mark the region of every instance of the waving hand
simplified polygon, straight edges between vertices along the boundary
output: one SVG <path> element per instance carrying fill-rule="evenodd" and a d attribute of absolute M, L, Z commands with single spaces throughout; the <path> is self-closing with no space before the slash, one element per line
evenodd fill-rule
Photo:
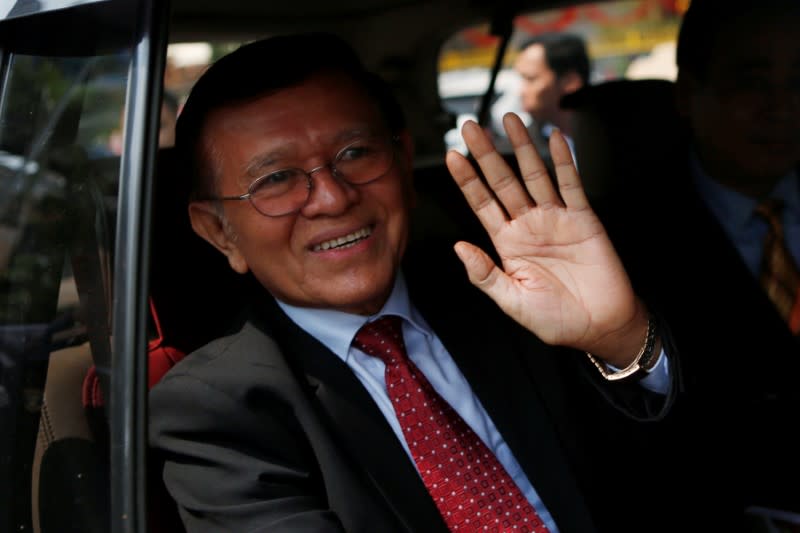
<path fill-rule="evenodd" d="M 557 192 L 522 122 L 516 115 L 508 113 L 503 120 L 521 170 L 520 181 L 479 126 L 473 122 L 466 123 L 461 131 L 486 180 L 482 180 L 468 160 L 453 150 L 447 156 L 448 168 L 471 207 L 488 233 L 502 262 L 501 269 L 482 250 L 466 242 L 456 243 L 456 251 L 466 268 L 470 281 L 490 296 L 503 311 L 546 342 L 589 351 L 611 363 L 622 367 L 632 360 L 642 342 L 647 326 L 647 312 L 633 291 L 627 275 L 601 223 L 589 205 L 566 142 L 558 131 L 551 137 L 550 148 L 557 175 Z"/>

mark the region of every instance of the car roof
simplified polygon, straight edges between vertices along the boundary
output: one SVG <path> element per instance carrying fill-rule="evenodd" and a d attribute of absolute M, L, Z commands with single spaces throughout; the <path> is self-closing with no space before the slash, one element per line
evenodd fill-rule
<path fill-rule="evenodd" d="M 249 0 L 172 0 L 170 21 L 170 42 L 190 42 L 200 40 L 233 41 L 251 40 L 271 34 L 301 31 L 325 31 L 339 34 L 356 49 L 367 67 L 379 74 L 389 83 L 406 111 L 408 124 L 415 140 L 416 164 L 439 163 L 445 154 L 443 139 L 446 132 L 455 126 L 454 116 L 442 108 L 438 59 L 442 45 L 459 30 L 474 24 L 496 22 L 492 25 L 499 28 L 501 20 L 509 23 L 517 13 L 582 3 L 573 1 L 514 0 L 345 0 L 334 2 L 326 0 L 302 0 L 294 2 L 268 2 Z M 265 58 L 265 69 L 270 64 Z"/>
<path fill-rule="evenodd" d="M 517 14 L 583 4 L 579 0 L 344 0 L 333 2 L 326 0 L 298 0 L 294 2 L 275 2 L 260 0 L 171 0 L 168 26 L 169 43 L 209 42 L 224 43 L 241 43 L 274 34 L 307 31 L 324 31 L 338 34 L 353 46 L 367 67 L 385 79 L 393 89 L 404 110 L 414 141 L 417 167 L 441 163 L 445 152 L 444 138 L 446 133 L 456 126 L 456 117 L 442 106 L 440 87 L 439 56 L 445 42 L 459 31 L 469 26 L 484 23 L 491 29 L 511 28 L 511 22 Z M 0 8 L 0 20 L 53 11 L 45 17 L 36 17 L 35 29 L 26 24 L 6 25 L 7 36 L 0 35 L 0 41 L 13 38 L 7 31 L 56 35 L 75 25 L 76 19 L 69 15 L 70 8 L 81 7 L 81 35 L 76 41 L 78 47 L 83 43 L 89 50 L 99 41 L 113 44 L 115 35 L 124 40 L 127 34 L 119 25 L 135 16 L 134 3 L 129 0 L 45 0 L 38 2 L 17 2 L 5 12 Z M 78 55 L 87 51 L 76 48 L 63 53 Z M 28 46 L 32 50 L 39 46 L 35 39 Z M 264 68 L 269 68 L 269 58 L 265 58 Z"/>
<path fill-rule="evenodd" d="M 477 20 L 484 20 L 496 13 L 512 13 L 525 10 L 542 9 L 564 5 L 575 5 L 582 2 L 528 0 L 522 1 L 490 0 L 345 0 L 334 2 L 323 0 L 305 0 L 298 2 L 266 2 L 250 0 L 233 0 L 222 2 L 211 0 L 172 0 L 171 30 L 179 37 L 191 39 L 199 35 L 251 32 L 254 36 L 273 31 L 287 32 L 304 29 L 321 29 L 341 33 L 358 41 L 371 38 L 374 42 L 383 41 L 387 47 L 402 47 L 405 43 L 417 40 L 424 34 L 448 33 L 452 29 Z M 376 31 L 382 28 L 402 29 L 388 39 L 386 34 Z M 408 24 L 411 19 L 419 20 L 421 14 L 427 24 Z"/>

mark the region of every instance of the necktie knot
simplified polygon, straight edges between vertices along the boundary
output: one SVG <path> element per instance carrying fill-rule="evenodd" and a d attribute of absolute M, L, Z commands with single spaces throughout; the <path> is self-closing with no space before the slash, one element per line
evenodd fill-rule
<path fill-rule="evenodd" d="M 359 329 L 353 341 L 355 347 L 367 354 L 382 359 L 387 366 L 395 357 L 405 357 L 406 352 L 402 332 L 402 318 L 395 315 L 384 315 L 376 320 L 367 323 Z"/>
<path fill-rule="evenodd" d="M 781 216 L 784 206 L 783 202 L 781 200 L 773 198 L 768 198 L 760 203 L 753 212 L 768 223 L 772 231 L 782 235 L 783 231 L 783 226 L 781 220 Z"/>

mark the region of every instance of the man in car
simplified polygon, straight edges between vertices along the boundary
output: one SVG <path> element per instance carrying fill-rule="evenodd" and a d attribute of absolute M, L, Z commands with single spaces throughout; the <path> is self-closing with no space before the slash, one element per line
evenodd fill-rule
<path fill-rule="evenodd" d="M 563 136 L 555 134 L 550 144 L 558 167 L 558 192 L 551 184 L 519 118 L 507 116 L 506 126 L 526 181 L 518 181 L 477 124 L 467 123 L 463 133 L 489 185 L 483 183 L 468 160 L 456 153 L 447 154 L 447 167 L 494 244 L 501 266 L 475 245 L 438 238 L 432 228 L 424 242 L 410 243 L 409 224 L 414 204 L 412 142 L 397 104 L 377 77 L 365 71 L 351 50 L 337 38 L 313 34 L 278 37 L 244 46 L 211 66 L 194 87 L 178 121 L 176 147 L 195 191 L 188 210 L 194 230 L 225 256 L 232 270 L 255 280 L 243 310 L 221 310 L 232 321 L 231 333 L 187 356 L 151 391 L 150 440 L 165 458 L 164 480 L 189 531 L 490 531 L 619 531 L 640 526 L 648 483 L 631 484 L 628 468 L 653 459 L 634 437 L 630 419 L 657 420 L 666 415 L 678 387 L 677 354 L 661 325 L 632 290 L 624 270 L 585 197 Z M 633 503 L 633 510 L 619 513 L 621 502 Z M 270 68 L 253 68 L 268 57 Z"/>
<path fill-rule="evenodd" d="M 626 176 L 624 190 L 611 195 L 623 203 L 600 210 L 637 289 L 671 318 L 672 329 L 681 344 L 691 418 L 680 444 L 697 459 L 686 462 L 697 472 L 707 472 L 723 486 L 735 489 L 742 504 L 800 510 L 797 497 L 798 457 L 791 432 L 798 413 L 800 346 L 800 296 L 798 292 L 800 253 L 800 43 L 796 34 L 800 19 L 800 2 L 783 0 L 721 3 L 710 0 L 694 0 L 683 20 L 678 41 L 677 107 L 686 129 L 685 142 L 666 165 Z M 654 262 L 641 255 L 641 247 L 655 242 L 673 252 Z M 653 138 L 646 129 L 623 133 L 638 136 L 645 142 Z"/>
<path fill-rule="evenodd" d="M 502 126 L 502 116 L 505 112 L 518 110 L 530 116 L 529 130 L 546 162 L 549 157 L 547 142 L 554 130 L 558 129 L 564 135 L 574 155 L 574 149 L 571 137 L 571 110 L 563 108 L 560 104 L 562 98 L 589 84 L 591 66 L 585 43 L 581 37 L 567 33 L 547 33 L 527 39 L 521 46 L 513 66 L 520 79 L 519 92 L 508 91 L 492 106 L 493 128 L 497 137 L 496 142 L 499 150 L 511 152 L 511 148 Z"/>

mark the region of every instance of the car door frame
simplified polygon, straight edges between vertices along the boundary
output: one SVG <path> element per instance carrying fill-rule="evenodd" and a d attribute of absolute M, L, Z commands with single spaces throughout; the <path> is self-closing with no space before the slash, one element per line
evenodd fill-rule
<path fill-rule="evenodd" d="M 154 171 L 157 152 L 163 77 L 168 37 L 169 0 L 50 0 L 46 2 L 18 2 L 0 14 L 0 24 L 6 31 L 0 42 L 0 103 L 4 98 L 10 57 L 15 53 L 66 55 L 107 45 L 99 39 L 112 39 L 112 30 L 81 25 L 82 14 L 96 15 L 106 9 L 105 16 L 133 17 L 125 22 L 125 28 L 132 27 L 133 34 L 119 37 L 132 44 L 129 76 L 126 94 L 124 148 L 120 158 L 120 166 L 112 292 L 111 361 L 106 361 L 111 375 L 100 375 L 101 386 L 106 393 L 110 449 L 110 531 L 123 533 L 147 531 L 146 493 L 147 419 L 147 331 L 150 222 Z"/>

